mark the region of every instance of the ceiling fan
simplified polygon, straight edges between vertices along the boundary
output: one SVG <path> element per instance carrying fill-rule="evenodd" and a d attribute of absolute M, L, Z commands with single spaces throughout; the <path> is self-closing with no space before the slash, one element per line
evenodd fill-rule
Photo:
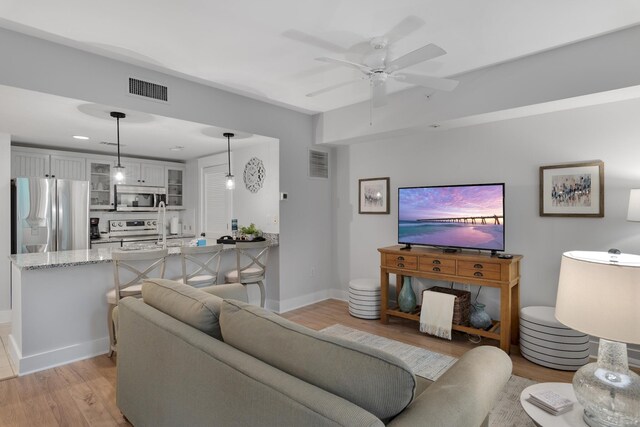
<path fill-rule="evenodd" d="M 420 63 L 446 54 L 445 50 L 434 44 L 428 44 L 411 52 L 394 59 L 390 59 L 389 48 L 392 42 L 400 35 L 404 35 L 415 30 L 417 17 L 409 17 L 399 23 L 387 35 L 373 38 L 368 42 L 373 51 L 364 55 L 361 63 L 328 57 L 320 57 L 315 60 L 349 67 L 357 70 L 364 74 L 359 79 L 340 83 L 310 93 L 305 96 L 312 97 L 326 93 L 342 87 L 357 83 L 362 80 L 368 80 L 371 88 L 371 98 L 373 107 L 379 107 L 387 104 L 387 93 L 386 82 L 391 79 L 407 84 L 420 86 L 443 91 L 452 91 L 458 85 L 459 81 L 400 71 Z"/>

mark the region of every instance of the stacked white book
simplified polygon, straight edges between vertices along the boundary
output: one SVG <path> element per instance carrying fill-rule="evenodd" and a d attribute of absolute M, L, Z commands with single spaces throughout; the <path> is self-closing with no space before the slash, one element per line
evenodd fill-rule
<path fill-rule="evenodd" d="M 572 409 L 574 402 L 571 400 L 552 391 L 543 391 L 531 393 L 529 398 L 527 400 L 532 404 L 554 415 L 559 415 L 569 411 Z"/>

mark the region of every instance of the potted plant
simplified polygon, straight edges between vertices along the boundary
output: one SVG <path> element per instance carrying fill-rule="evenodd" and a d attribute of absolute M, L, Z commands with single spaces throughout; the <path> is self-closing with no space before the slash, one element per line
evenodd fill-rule
<path fill-rule="evenodd" d="M 259 229 L 256 227 L 254 223 L 252 223 L 248 226 L 240 227 L 240 231 L 243 236 L 245 236 L 246 241 L 247 240 L 252 240 L 256 237 L 259 237 L 260 233 L 261 233 Z"/>

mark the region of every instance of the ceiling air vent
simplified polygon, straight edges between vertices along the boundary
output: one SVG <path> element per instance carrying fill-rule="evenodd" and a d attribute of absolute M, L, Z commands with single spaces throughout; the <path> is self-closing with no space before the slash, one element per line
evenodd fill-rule
<path fill-rule="evenodd" d="M 309 149 L 309 176 L 313 178 L 328 178 L 329 174 L 328 163 L 328 153 L 323 151 Z"/>
<path fill-rule="evenodd" d="M 168 98 L 167 87 L 157 84 L 133 78 L 129 78 L 129 93 L 135 95 L 141 96 L 167 102 Z"/>

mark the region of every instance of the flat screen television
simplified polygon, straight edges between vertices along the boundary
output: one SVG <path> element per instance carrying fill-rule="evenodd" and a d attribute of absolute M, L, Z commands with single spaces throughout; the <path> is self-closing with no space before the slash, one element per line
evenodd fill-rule
<path fill-rule="evenodd" d="M 424 245 L 452 249 L 468 249 L 489 250 L 493 252 L 505 250 L 504 183 L 494 183 L 492 184 L 480 184 L 441 186 L 406 187 L 398 188 L 398 243 L 408 245 Z"/>

